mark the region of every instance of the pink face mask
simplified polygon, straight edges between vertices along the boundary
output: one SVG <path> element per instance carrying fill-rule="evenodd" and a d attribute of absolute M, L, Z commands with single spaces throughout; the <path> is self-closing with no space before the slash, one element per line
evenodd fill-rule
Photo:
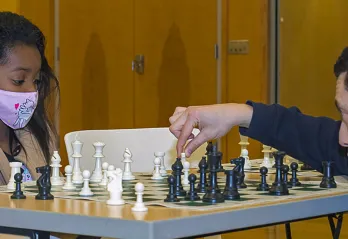
<path fill-rule="evenodd" d="M 38 94 L 37 92 L 13 92 L 0 90 L 0 119 L 8 126 L 13 129 L 18 129 L 23 128 L 27 125 L 31 118 L 37 106 Z"/>

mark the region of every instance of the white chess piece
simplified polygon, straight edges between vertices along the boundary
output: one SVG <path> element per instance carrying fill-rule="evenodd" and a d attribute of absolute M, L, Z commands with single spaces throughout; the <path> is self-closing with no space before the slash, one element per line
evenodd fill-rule
<path fill-rule="evenodd" d="M 65 184 L 60 176 L 59 172 L 59 168 L 63 166 L 60 164 L 61 160 L 60 156 L 58 152 L 59 151 L 54 151 L 51 160 L 51 165 L 50 165 L 52 169 L 51 184 L 54 186 L 59 186 Z"/>
<path fill-rule="evenodd" d="M 247 149 L 243 149 L 242 152 L 241 158 L 242 156 L 245 160 L 244 167 L 244 169 L 251 169 L 251 161 L 249 160 L 248 151 Z"/>
<path fill-rule="evenodd" d="M 66 181 L 62 188 L 64 190 L 75 190 L 76 188 L 76 187 L 72 182 L 72 177 L 73 167 L 71 165 L 68 165 L 65 167 L 65 171 Z"/>
<path fill-rule="evenodd" d="M 104 146 L 105 148 L 105 143 L 101 142 L 95 142 L 93 145 L 95 149 L 95 153 L 93 156 L 95 159 L 95 168 L 90 179 L 90 182 L 96 183 L 100 183 L 103 177 L 102 175 L 101 164 L 102 164 L 101 161 L 103 157 L 104 159 L 103 150 Z"/>
<path fill-rule="evenodd" d="M 15 190 L 15 184 L 14 175 L 18 173 L 22 173 L 21 172 L 22 163 L 20 162 L 10 162 L 9 164 L 11 168 L 11 175 L 9 181 L 9 183 L 7 185 L 7 189 L 14 190 Z"/>
<path fill-rule="evenodd" d="M 73 153 L 72 157 L 74 158 L 73 172 L 73 176 L 72 179 L 74 184 L 82 184 L 83 182 L 82 174 L 80 168 L 80 160 L 82 157 L 81 152 L 83 144 L 83 143 L 77 140 L 76 140 L 72 143 L 73 149 Z"/>
<path fill-rule="evenodd" d="M 154 156 L 160 158 L 161 160 L 160 172 L 161 176 L 165 177 L 166 176 L 168 175 L 165 167 L 164 160 L 165 153 L 163 152 L 156 152 L 155 151 Z"/>
<path fill-rule="evenodd" d="M 90 175 L 90 171 L 86 170 L 84 170 L 82 176 L 83 174 L 84 185 L 83 183 L 83 188 L 81 190 L 79 194 L 81 196 L 92 196 L 94 194 L 91 190 L 89 186 Z"/>
<path fill-rule="evenodd" d="M 263 144 L 263 148 L 262 152 L 264 153 L 264 157 L 263 161 L 260 166 L 261 167 L 263 166 L 267 168 L 272 168 L 273 165 L 270 159 L 270 154 L 272 151 L 270 146 L 264 145 Z"/>
<path fill-rule="evenodd" d="M 131 171 L 131 167 L 132 159 L 131 160 L 132 155 L 131 152 L 127 147 L 124 152 L 123 158 L 124 157 L 123 163 L 124 163 L 123 180 L 134 180 L 135 178 Z"/>
<path fill-rule="evenodd" d="M 189 181 L 188 179 L 190 167 L 190 163 L 188 161 L 184 161 L 186 162 L 183 162 L 183 172 L 184 170 L 183 180 L 182 184 L 185 185 L 189 185 Z"/>
<path fill-rule="evenodd" d="M 122 186 L 122 170 L 118 168 L 117 169 L 110 171 L 107 172 L 107 176 L 110 178 L 109 182 L 107 186 L 107 190 L 109 191 L 109 196 L 110 194 L 109 200 L 106 201 L 106 204 L 111 205 L 121 205 L 125 204 L 125 202 L 122 198 L 123 187 Z"/>
<path fill-rule="evenodd" d="M 106 186 L 108 183 L 107 173 L 109 164 L 107 162 L 103 162 L 102 166 L 103 176 L 103 177 L 100 183 L 98 184 L 101 186 Z"/>
<path fill-rule="evenodd" d="M 133 211 L 137 212 L 141 212 L 148 211 L 148 209 L 143 202 L 144 187 L 143 183 L 138 182 L 135 186 L 135 193 L 137 196 L 136 202 L 132 208 L 130 209 Z"/>
<path fill-rule="evenodd" d="M 186 162 L 186 155 L 183 151 L 183 153 L 181 153 L 181 159 L 182 163 Z"/>
<path fill-rule="evenodd" d="M 249 146 L 248 137 L 246 136 L 242 136 L 244 135 L 239 134 L 240 136 L 240 140 L 239 144 L 241 147 L 241 151 L 240 156 L 242 156 L 242 153 L 243 149 L 247 149 L 248 144 Z"/>
<path fill-rule="evenodd" d="M 154 160 L 154 165 L 155 169 L 152 177 L 151 178 L 151 179 L 156 180 L 163 179 L 162 175 L 160 173 L 160 169 L 161 159 L 157 157 Z"/>

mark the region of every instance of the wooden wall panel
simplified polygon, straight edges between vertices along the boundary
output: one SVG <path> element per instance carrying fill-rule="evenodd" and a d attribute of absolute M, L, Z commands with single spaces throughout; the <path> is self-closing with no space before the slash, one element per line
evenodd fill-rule
<path fill-rule="evenodd" d="M 227 31 L 222 33 L 225 43 L 223 53 L 227 54 L 227 45 L 229 40 L 249 40 L 249 54 L 245 55 L 227 55 L 225 64 L 223 66 L 227 90 L 226 95 L 226 102 L 231 102 L 244 103 L 248 100 L 253 100 L 259 102 L 268 103 L 269 89 L 269 84 L 268 71 L 269 65 L 268 31 L 269 27 L 268 18 L 268 0 L 263 0 L 251 1 L 236 0 L 231 1 L 224 1 L 224 6 L 227 10 L 226 17 L 224 20 L 227 24 Z M 227 137 L 227 158 L 230 159 L 239 156 L 240 152 L 238 128 L 234 127 Z M 248 146 L 250 158 L 255 158 L 262 157 L 262 146 L 259 142 L 249 139 L 250 145 Z"/>
<path fill-rule="evenodd" d="M 131 66 L 133 57 L 133 1 L 126 0 L 108 1 L 76 1 L 60 0 L 60 71 L 61 93 L 60 125 L 61 143 L 61 154 L 66 156 L 63 138 L 66 133 L 77 130 L 88 129 L 129 128 L 133 127 L 133 75 Z"/>
<path fill-rule="evenodd" d="M 0 5 L 0 11 L 6 11 L 17 12 L 18 14 L 18 10 L 19 2 L 20 0 L 1 0 Z"/>
<path fill-rule="evenodd" d="M 335 90 L 335 78 L 333 72 L 333 65 L 344 47 L 348 46 L 348 32 L 344 30 L 348 19 L 346 12 L 348 5 L 348 1 L 344 0 L 338 0 L 334 1 L 326 0 L 321 1 L 311 0 L 302 1 L 300 0 L 294 0 L 290 1 L 281 1 L 281 11 L 280 16 L 282 20 L 280 27 L 280 58 L 281 62 L 280 81 L 280 103 L 287 106 L 297 106 L 306 114 L 330 116 L 328 117 L 340 118 L 334 104 Z"/>
<path fill-rule="evenodd" d="M 145 54 L 145 75 L 135 75 L 135 127 L 146 127 L 169 126 L 169 118 L 174 111 L 176 106 L 183 106 L 209 104 L 216 103 L 216 60 L 214 56 L 214 46 L 217 42 L 216 1 L 166 1 L 154 0 L 148 1 L 136 0 L 135 5 L 135 54 Z"/>

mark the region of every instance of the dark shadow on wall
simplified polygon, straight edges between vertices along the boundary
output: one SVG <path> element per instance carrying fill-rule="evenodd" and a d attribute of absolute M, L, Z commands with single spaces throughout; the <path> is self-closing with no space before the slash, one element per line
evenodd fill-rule
<path fill-rule="evenodd" d="M 82 115 L 83 129 L 104 129 L 108 127 L 109 123 L 109 111 L 108 86 L 108 80 L 107 73 L 104 50 L 98 34 L 92 33 L 90 37 L 85 56 L 85 61 L 82 76 Z"/>
<path fill-rule="evenodd" d="M 169 126 L 169 118 L 173 113 L 177 106 L 188 106 L 190 97 L 190 79 L 189 68 L 187 63 L 185 46 L 181 36 L 179 27 L 175 23 L 169 28 L 169 33 L 163 48 L 162 57 L 162 63 L 159 70 L 158 87 L 159 104 L 158 121 L 158 127 L 165 127 Z"/>

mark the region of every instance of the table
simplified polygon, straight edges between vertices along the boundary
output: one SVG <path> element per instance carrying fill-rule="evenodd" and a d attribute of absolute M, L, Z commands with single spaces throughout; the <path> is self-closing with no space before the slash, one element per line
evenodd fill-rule
<path fill-rule="evenodd" d="M 50 201 L 43 201 L 35 200 L 31 195 L 24 200 L 10 200 L 10 194 L 0 193 L 0 226 L 38 230 L 72 234 L 121 238 L 162 239 L 192 237 L 213 234 L 220 234 L 224 232 L 281 223 L 326 215 L 334 213 L 348 211 L 348 191 L 346 192 L 333 192 L 329 195 L 323 196 L 310 196 L 303 200 L 294 199 L 283 202 L 269 202 L 262 205 L 257 205 L 246 207 L 241 206 L 232 210 L 219 209 L 211 211 L 196 211 L 150 206 L 147 213 L 135 213 L 131 211 L 131 205 L 115 206 L 110 206 L 100 202 L 56 198 Z M 309 180 L 309 178 L 301 178 L 301 180 Z"/>

